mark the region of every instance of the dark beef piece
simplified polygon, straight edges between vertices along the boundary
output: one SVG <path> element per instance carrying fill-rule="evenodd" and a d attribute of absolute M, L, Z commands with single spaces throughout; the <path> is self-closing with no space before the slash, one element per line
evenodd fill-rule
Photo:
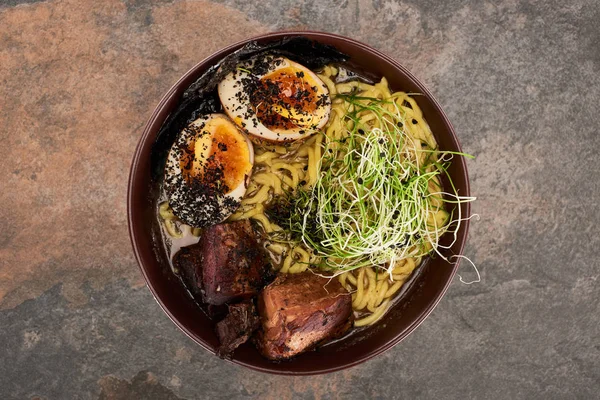
<path fill-rule="evenodd" d="M 218 305 L 214 305 L 208 304 L 204 307 L 202 307 L 210 318 L 214 320 L 219 320 L 223 318 L 227 314 L 228 310 L 228 306 L 226 304 Z"/>
<path fill-rule="evenodd" d="M 202 254 L 202 248 L 197 244 L 186 247 L 182 247 L 173 257 L 173 264 L 177 269 L 188 290 L 197 298 L 202 298 L 201 287 L 201 276 Z"/>
<path fill-rule="evenodd" d="M 350 293 L 341 285 L 337 279 L 325 279 L 308 271 L 300 274 L 281 274 L 260 294 L 258 304 L 262 325 L 262 329 L 255 341 L 259 349 L 264 356 L 273 360 L 286 359 L 313 348 L 319 343 L 343 335 L 351 325 L 352 307 L 352 301 Z"/>
<path fill-rule="evenodd" d="M 268 283 L 273 279 L 273 271 L 258 240 L 249 220 L 229 223 L 225 223 L 212 226 L 205 229 L 202 234 L 199 243 L 182 249 L 176 254 L 173 260 L 174 264 L 180 271 L 182 277 L 192 294 L 200 295 L 202 302 L 212 305 L 220 305 L 233 301 L 250 298 L 255 295 Z"/>
<path fill-rule="evenodd" d="M 202 267 L 202 247 L 198 245 L 187 246 L 182 248 L 173 256 L 173 264 L 178 268 L 180 276 L 186 287 L 191 293 L 195 299 L 202 302 Z M 202 307 L 209 317 L 217 320 L 223 318 L 227 313 L 227 305 L 222 304 L 218 305 L 207 304 Z"/>
<path fill-rule="evenodd" d="M 250 337 L 260 326 L 260 319 L 253 302 L 250 300 L 244 302 L 227 306 L 229 311 L 227 316 L 221 321 L 216 324 L 216 331 L 221 345 L 217 351 L 217 355 L 222 358 L 230 358 L 236 348 L 247 341 Z"/>
<path fill-rule="evenodd" d="M 203 299 L 206 303 L 218 305 L 235 300 L 253 297 L 267 284 L 273 279 L 274 275 L 263 248 L 257 241 L 256 234 L 253 230 L 250 221 L 245 220 L 215 225 L 204 230 L 200 242 L 203 249 L 202 286 L 204 295 Z"/>

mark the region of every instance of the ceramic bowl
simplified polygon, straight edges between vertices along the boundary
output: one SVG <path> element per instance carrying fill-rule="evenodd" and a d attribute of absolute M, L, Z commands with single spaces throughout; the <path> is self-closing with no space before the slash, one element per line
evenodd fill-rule
<path fill-rule="evenodd" d="M 386 77 L 392 89 L 423 94 L 415 97 L 442 150 L 462 151 L 452 126 L 439 104 L 425 86 L 411 73 L 398 62 L 369 46 L 348 38 L 326 33 L 301 31 L 271 33 L 239 42 L 221 50 L 200 62 L 182 77 L 162 98 L 145 127 L 134 155 L 130 173 L 128 197 L 128 216 L 130 236 L 136 257 L 147 284 L 158 303 L 176 325 L 195 342 L 211 353 L 215 353 L 219 343 L 214 331 L 214 324 L 191 298 L 171 271 L 167 254 L 161 242 L 156 214 L 159 186 L 151 177 L 151 160 L 152 146 L 163 123 L 177 104 L 183 91 L 206 70 L 225 56 L 253 40 L 264 43 L 288 36 L 302 36 L 334 47 L 350 56 L 349 62 L 352 67 L 373 78 Z M 237 349 L 231 362 L 267 373 L 298 375 L 326 373 L 350 367 L 376 356 L 396 345 L 414 330 L 431 312 L 445 293 L 458 267 L 458 263 L 449 263 L 438 257 L 427 260 L 415 273 L 408 288 L 396 303 L 379 322 L 340 341 L 303 354 L 289 361 L 276 363 L 263 358 L 250 342 Z M 455 157 L 448 171 L 459 193 L 464 196 L 469 196 L 469 184 L 467 170 L 463 157 Z M 461 225 L 454 245 L 446 254 L 462 254 L 468 230 L 468 220 Z M 462 215 L 469 215 L 470 208 L 468 203 L 462 205 Z M 441 243 L 449 243 L 452 238 L 444 237 Z"/>

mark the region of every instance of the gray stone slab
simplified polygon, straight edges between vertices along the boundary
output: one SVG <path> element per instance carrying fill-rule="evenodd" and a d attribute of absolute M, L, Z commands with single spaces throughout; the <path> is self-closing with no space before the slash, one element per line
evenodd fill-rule
<path fill-rule="evenodd" d="M 0 199 L 0 350 L 0 398 L 5 399 L 179 399 L 408 399 L 593 399 L 600 393 L 600 230 L 599 203 L 600 3 L 594 0 L 556 1 L 320 1 L 140 1 L 73 2 L 66 0 L 16 5 L 19 1 L 0 2 L 0 135 L 6 144 L 0 148 Z M 479 198 L 472 208 L 481 218 L 473 222 L 466 253 L 480 268 L 482 282 L 464 286 L 457 277 L 437 309 L 410 337 L 384 355 L 349 370 L 323 376 L 297 378 L 263 375 L 222 361 L 199 348 L 169 321 L 142 283 L 127 238 L 125 204 L 127 171 L 142 125 L 166 89 L 192 65 L 219 48 L 252 34 L 291 28 L 323 30 L 347 35 L 376 47 L 404 64 L 425 82 L 446 110 L 466 151 L 477 156 L 469 164 L 473 194 Z M 459 272 L 468 281 L 475 273 L 464 261 Z"/>

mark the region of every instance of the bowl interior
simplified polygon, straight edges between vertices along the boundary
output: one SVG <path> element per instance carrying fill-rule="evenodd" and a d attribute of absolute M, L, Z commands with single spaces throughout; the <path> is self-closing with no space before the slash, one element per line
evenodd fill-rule
<path fill-rule="evenodd" d="M 163 309 L 175 323 L 191 338 L 206 349 L 214 353 L 218 343 L 213 323 L 189 296 L 169 267 L 168 257 L 161 241 L 160 229 L 155 214 L 155 208 L 159 193 L 159 185 L 151 179 L 151 156 L 152 145 L 162 124 L 177 104 L 179 97 L 188 86 L 212 65 L 231 52 L 243 46 L 244 42 L 230 46 L 199 63 L 177 82 L 161 101 L 147 124 L 134 156 L 130 174 L 128 207 L 130 235 L 135 253 L 148 286 Z M 249 342 L 236 350 L 232 361 L 260 371 L 282 374 L 312 374 L 328 372 L 352 366 L 378 354 L 393 346 L 409 334 L 432 310 L 443 295 L 453 276 L 458 265 L 449 263 L 438 257 L 429 259 L 418 269 L 399 302 L 376 324 L 345 339 L 322 347 L 316 351 L 304 353 L 291 361 L 276 363 L 265 360 Z M 426 88 L 409 72 L 393 60 L 361 43 L 335 35 L 315 32 L 284 32 L 265 35 L 254 39 L 264 42 L 280 39 L 285 36 L 300 35 L 330 45 L 349 55 L 352 67 L 376 78 L 386 77 L 392 89 L 424 94 L 415 97 L 442 150 L 460 151 L 460 147 L 451 125 L 439 105 Z M 460 195 L 469 196 L 469 188 L 466 166 L 462 158 L 455 158 L 448 171 Z M 461 254 L 468 230 L 468 221 L 462 224 L 455 242 L 446 255 Z M 461 205 L 462 215 L 469 215 L 469 203 Z M 452 238 L 444 237 L 441 243 L 450 243 Z"/>

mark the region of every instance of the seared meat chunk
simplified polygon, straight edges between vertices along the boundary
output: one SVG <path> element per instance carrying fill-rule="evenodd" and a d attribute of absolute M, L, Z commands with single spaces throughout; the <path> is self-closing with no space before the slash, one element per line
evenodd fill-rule
<path fill-rule="evenodd" d="M 262 324 L 262 330 L 256 339 L 256 343 L 263 355 L 268 358 L 274 360 L 289 358 L 314 347 L 321 342 L 342 335 L 351 326 L 352 305 L 351 294 L 335 279 L 325 279 L 308 271 L 300 274 L 282 274 L 277 277 L 274 282 L 267 286 L 259 296 L 258 306 Z"/>
<path fill-rule="evenodd" d="M 234 350 L 239 346 L 247 341 L 250 337 L 260 326 L 260 320 L 253 301 L 249 300 L 241 303 L 228 306 L 229 311 L 227 316 L 221 321 L 216 324 L 216 332 L 220 342 L 220 346 L 216 353 L 222 358 L 230 358 Z"/>
<path fill-rule="evenodd" d="M 203 250 L 202 285 L 204 302 L 211 304 L 223 304 L 235 299 L 250 298 L 257 294 L 263 287 L 273 279 L 273 271 L 265 255 L 264 249 L 260 246 L 249 220 L 215 225 L 204 230 L 200 242 Z"/>
<path fill-rule="evenodd" d="M 202 287 L 201 275 L 202 255 L 202 247 L 198 244 L 197 244 L 186 247 L 182 247 L 173 257 L 172 261 L 187 288 L 195 297 L 200 298 L 202 297 L 201 287 Z"/>
<path fill-rule="evenodd" d="M 206 228 L 202 233 L 199 243 L 181 249 L 175 256 L 173 260 L 176 267 L 180 269 L 182 277 L 192 292 L 200 293 L 202 302 L 213 305 L 219 305 L 238 300 L 250 298 L 257 294 L 263 287 L 273 279 L 273 271 L 265 255 L 264 250 L 257 241 L 256 234 L 253 230 L 250 221 L 246 220 L 220 224 Z"/>

